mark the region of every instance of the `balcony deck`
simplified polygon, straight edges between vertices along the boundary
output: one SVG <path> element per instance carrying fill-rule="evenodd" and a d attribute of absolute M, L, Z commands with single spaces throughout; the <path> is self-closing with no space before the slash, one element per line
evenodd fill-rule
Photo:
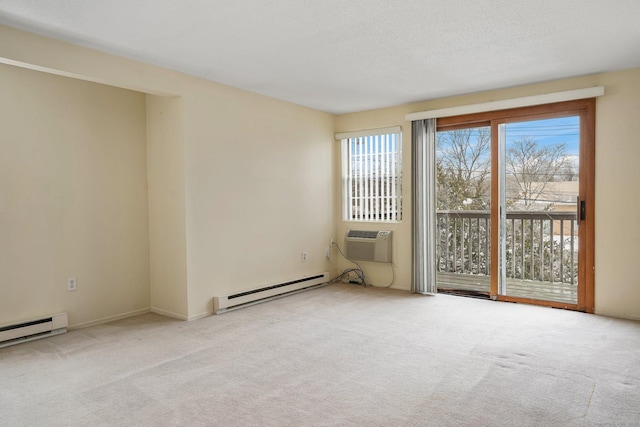
<path fill-rule="evenodd" d="M 569 304 L 577 304 L 577 285 L 575 284 L 546 282 L 542 281 L 524 280 L 507 278 L 507 294 L 508 296 L 551 301 Z M 481 275 L 437 272 L 437 279 L 438 289 L 447 290 L 469 291 L 490 294 L 490 277 L 485 275 Z"/>

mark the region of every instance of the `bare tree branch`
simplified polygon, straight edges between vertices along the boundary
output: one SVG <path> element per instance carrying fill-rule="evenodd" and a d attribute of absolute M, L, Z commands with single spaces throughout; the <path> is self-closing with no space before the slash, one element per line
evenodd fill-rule
<path fill-rule="evenodd" d="M 491 145 L 490 128 L 486 127 L 439 132 L 437 138 L 437 201 L 439 209 L 456 209 L 465 206 L 470 209 L 486 209 L 489 203 L 489 186 L 488 177 L 490 173 L 490 151 Z M 462 203 L 471 199 L 471 203 Z"/>
<path fill-rule="evenodd" d="M 525 209 L 531 209 L 536 203 L 547 187 L 549 182 L 555 181 L 561 173 L 569 169 L 571 165 L 567 158 L 565 143 L 542 146 L 534 139 L 530 137 L 523 137 L 512 142 L 506 150 L 506 163 L 507 185 L 515 188 L 509 198 L 519 199 Z"/>

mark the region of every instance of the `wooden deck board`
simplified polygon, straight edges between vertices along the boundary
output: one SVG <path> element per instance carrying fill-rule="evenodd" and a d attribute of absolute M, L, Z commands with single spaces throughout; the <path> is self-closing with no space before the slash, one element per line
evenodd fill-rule
<path fill-rule="evenodd" d="M 577 285 L 573 285 L 561 283 L 544 282 L 514 279 L 507 279 L 507 296 L 536 299 L 573 304 L 577 303 Z M 450 273 L 437 273 L 437 284 L 439 289 L 466 290 L 477 292 L 490 293 L 490 276 Z"/>

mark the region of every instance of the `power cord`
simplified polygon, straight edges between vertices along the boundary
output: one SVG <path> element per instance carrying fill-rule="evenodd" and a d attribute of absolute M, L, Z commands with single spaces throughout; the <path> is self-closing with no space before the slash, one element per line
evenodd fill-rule
<path fill-rule="evenodd" d="M 330 281 L 330 283 L 337 281 L 342 281 L 346 277 L 350 280 L 347 280 L 351 283 L 353 279 L 351 279 L 351 273 L 355 274 L 359 283 L 366 287 L 365 275 L 364 271 L 360 265 L 356 262 L 347 258 L 346 257 L 337 243 L 333 241 L 333 245 L 335 245 L 339 252 L 345 260 L 349 261 L 357 266 L 357 268 L 350 268 L 345 270 L 339 275 Z"/>
<path fill-rule="evenodd" d="M 333 242 L 333 245 L 335 245 L 339 252 L 345 260 L 349 261 L 357 266 L 357 268 L 351 268 L 344 270 L 341 274 L 337 276 L 333 279 L 328 282 L 333 283 L 337 281 L 342 281 L 346 276 L 349 283 L 353 283 L 354 279 L 350 279 L 351 272 L 355 274 L 357 279 L 356 283 L 361 284 L 365 287 L 368 286 L 365 281 L 365 275 L 364 271 L 360 265 L 356 262 L 347 258 L 337 243 Z M 395 280 L 395 270 L 393 264 L 394 263 L 390 263 L 392 274 L 392 280 L 388 285 L 384 286 L 378 286 L 371 284 L 369 285 L 378 288 L 390 288 L 394 284 Z"/>

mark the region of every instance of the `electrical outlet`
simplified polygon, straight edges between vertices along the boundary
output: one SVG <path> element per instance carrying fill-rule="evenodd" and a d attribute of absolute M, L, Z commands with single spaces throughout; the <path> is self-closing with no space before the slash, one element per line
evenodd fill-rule
<path fill-rule="evenodd" d="M 76 291 L 77 289 L 77 279 L 74 277 L 69 277 L 67 281 L 67 287 L 68 291 Z"/>
<path fill-rule="evenodd" d="M 330 240 L 330 248 L 332 248 L 334 243 L 334 239 L 332 237 Z"/>
<path fill-rule="evenodd" d="M 326 247 L 325 249 L 326 257 L 329 258 L 331 257 L 331 251 L 330 247 Z"/>
<path fill-rule="evenodd" d="M 306 262 L 307 260 L 307 252 L 305 251 L 303 251 L 301 255 L 301 260 L 302 262 Z"/>

